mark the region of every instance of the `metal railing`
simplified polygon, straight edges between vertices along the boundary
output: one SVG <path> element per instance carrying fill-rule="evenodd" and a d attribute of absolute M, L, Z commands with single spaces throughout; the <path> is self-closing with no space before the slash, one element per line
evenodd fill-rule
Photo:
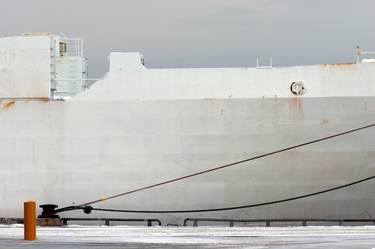
<path fill-rule="evenodd" d="M 152 226 L 156 223 L 159 226 L 161 226 L 161 221 L 158 219 L 128 219 L 110 218 L 61 218 L 61 220 L 63 223 L 63 225 L 68 225 L 68 221 L 104 221 L 104 223 L 106 226 L 110 226 L 110 222 L 112 221 L 121 222 L 133 222 L 131 223 L 138 222 L 146 222 L 147 226 Z"/>
<path fill-rule="evenodd" d="M 62 37 L 61 40 L 67 44 L 67 51 L 66 55 L 69 56 L 79 57 L 83 57 L 83 40 L 80 38 L 72 38 Z"/>
<path fill-rule="evenodd" d="M 375 55 L 375 51 L 362 51 L 359 46 L 357 46 L 355 51 L 356 57 L 356 63 L 359 63 L 360 61 L 361 56 L 370 55 Z"/>
<path fill-rule="evenodd" d="M 265 66 L 264 65 L 260 65 L 260 62 L 258 57 L 257 56 L 256 64 L 256 68 L 259 69 L 272 69 L 273 67 L 273 60 L 271 57 L 269 60 L 269 65 Z"/>
<path fill-rule="evenodd" d="M 198 222 L 205 222 L 224 223 L 228 223 L 230 227 L 233 227 L 235 223 L 264 223 L 266 227 L 270 227 L 272 223 L 289 223 L 293 222 L 301 223 L 302 226 L 306 226 L 310 223 L 316 222 L 325 223 L 335 223 L 340 226 L 344 225 L 346 223 L 371 223 L 375 225 L 375 219 L 226 219 L 204 218 L 188 218 L 183 221 L 183 226 L 188 226 L 188 222 L 192 222 L 193 226 L 198 226 Z"/>

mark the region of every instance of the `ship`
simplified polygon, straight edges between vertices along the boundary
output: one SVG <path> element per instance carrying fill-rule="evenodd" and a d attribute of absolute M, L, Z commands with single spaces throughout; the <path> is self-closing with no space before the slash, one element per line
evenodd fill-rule
<path fill-rule="evenodd" d="M 257 156 L 338 133 L 375 123 L 375 60 L 358 58 L 366 53 L 357 48 L 358 59 L 352 63 L 276 67 L 268 66 L 229 68 L 146 68 L 143 56 L 137 52 L 112 52 L 109 56 L 109 71 L 99 79 L 88 79 L 87 61 L 84 56 L 82 39 L 44 33 L 28 33 L 21 35 L 0 38 L 0 183 L 0 217 L 8 218 L 23 217 L 23 201 L 36 200 L 38 204 L 56 204 L 60 207 L 69 207 L 155 184 Z M 225 168 L 93 204 L 95 208 L 126 210 L 208 210 L 270 202 L 322 191 L 375 175 L 375 128 L 365 129 Z M 306 198 L 249 208 L 243 208 L 201 213 L 148 213 L 147 217 L 160 219 L 165 224 L 181 224 L 186 217 L 232 219 L 368 219 L 375 217 L 375 182 L 370 180 L 348 187 Z M 89 217 L 117 217 L 138 218 L 147 215 L 140 213 L 111 213 L 93 211 Z M 62 217 L 88 217 L 81 209 L 58 214 Z"/>

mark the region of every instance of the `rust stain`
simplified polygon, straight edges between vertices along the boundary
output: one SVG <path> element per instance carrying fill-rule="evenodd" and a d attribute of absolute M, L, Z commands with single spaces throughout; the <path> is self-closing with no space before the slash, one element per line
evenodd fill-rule
<path fill-rule="evenodd" d="M 15 104 L 15 100 L 8 100 L 10 99 L 2 101 L 2 105 L 1 110 L 6 110 L 13 107 Z M 48 102 L 51 100 L 47 97 L 40 97 L 34 98 L 34 97 L 32 98 L 24 98 L 20 99 L 23 100 L 27 102 L 30 101 L 37 101 L 44 102 Z"/>
<path fill-rule="evenodd" d="M 4 101 L 2 108 L 2 110 L 5 110 L 10 108 L 15 105 L 15 101 L 13 100 L 11 101 Z"/>
<path fill-rule="evenodd" d="M 49 98 L 47 97 L 42 97 L 40 98 L 37 99 L 44 102 L 48 102 L 49 100 Z"/>
<path fill-rule="evenodd" d="M 331 121 L 328 119 L 324 118 L 321 120 L 321 124 L 325 125 L 323 124 L 327 124 Z"/>
<path fill-rule="evenodd" d="M 349 63 L 345 63 L 331 64 L 324 64 L 325 66 L 334 67 L 346 67 L 351 66 L 356 64 L 351 62 Z"/>
<path fill-rule="evenodd" d="M 32 97 L 30 98 L 23 98 L 27 101 L 37 101 L 48 102 L 50 99 L 47 97 Z"/>
<path fill-rule="evenodd" d="M 289 110 L 291 115 L 294 116 L 297 121 L 301 121 L 304 120 L 304 110 L 303 101 L 300 97 L 293 95 L 292 96 L 289 102 L 290 110 Z"/>

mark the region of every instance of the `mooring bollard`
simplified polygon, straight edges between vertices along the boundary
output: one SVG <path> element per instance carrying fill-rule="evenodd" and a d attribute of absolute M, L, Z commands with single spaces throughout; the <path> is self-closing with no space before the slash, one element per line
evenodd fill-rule
<path fill-rule="evenodd" d="M 27 201 L 29 202 L 24 202 L 24 240 L 36 240 L 36 202 L 34 201 Z"/>

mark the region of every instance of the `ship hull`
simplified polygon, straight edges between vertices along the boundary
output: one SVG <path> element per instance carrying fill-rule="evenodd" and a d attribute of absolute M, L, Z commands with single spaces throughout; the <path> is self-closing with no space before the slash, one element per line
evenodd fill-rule
<path fill-rule="evenodd" d="M 157 100 L 91 101 L 5 101 L 0 114 L 1 137 L 0 142 L 1 180 L 0 201 L 0 217 L 22 217 L 22 202 L 33 199 L 39 204 L 54 203 L 61 207 L 79 204 L 233 162 L 373 123 L 375 122 L 375 97 L 348 97 L 298 98 L 285 98 Z M 368 129 L 231 167 L 96 204 L 95 207 L 119 209 L 155 210 L 208 209 L 262 203 L 307 194 L 349 183 L 375 174 L 375 129 Z M 368 218 L 375 217 L 374 180 L 362 183 L 332 192 L 298 200 L 272 205 L 253 208 L 208 213 L 156 214 L 127 214 L 95 212 L 89 217 L 152 217 L 161 219 L 164 224 L 180 224 L 186 217 L 202 217 L 239 219 Z M 81 211 L 61 213 L 62 217 L 88 217 Z"/>

